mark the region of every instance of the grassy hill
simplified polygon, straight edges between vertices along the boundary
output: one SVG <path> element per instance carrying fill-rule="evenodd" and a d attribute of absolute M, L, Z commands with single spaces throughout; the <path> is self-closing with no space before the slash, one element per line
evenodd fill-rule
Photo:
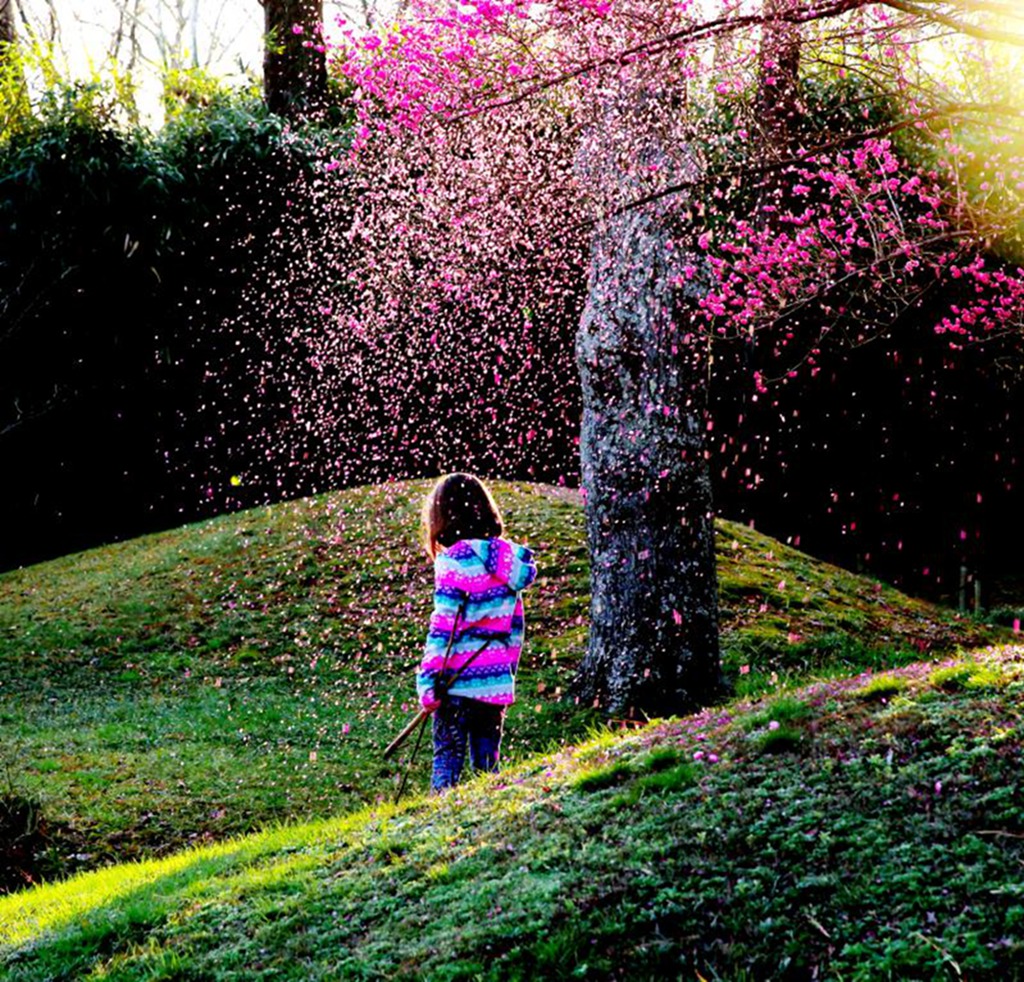
<path fill-rule="evenodd" d="M 692 950 L 695 965 L 765 968 L 724 925 L 739 893 L 771 888 L 771 924 L 790 910 L 789 878 L 769 852 L 754 880 L 722 881 L 695 909 L 707 917 L 689 923 L 676 908 L 698 902 L 689 848 L 658 854 L 656 842 L 701 843 L 710 868 L 761 847 L 750 822 L 757 793 L 770 800 L 779 821 L 803 803 L 818 816 L 815 835 L 789 857 L 803 860 L 808 842 L 834 841 L 838 805 L 861 807 L 905 764 L 877 718 L 908 699 L 915 708 L 893 732 L 949 761 L 950 748 L 990 746 L 993 730 L 971 730 L 975 712 L 1003 733 L 986 781 L 1018 763 L 1019 743 L 1011 708 L 1019 683 L 1013 648 L 992 650 L 983 660 L 948 666 L 945 682 L 920 665 L 869 683 L 837 680 L 998 639 L 1005 635 L 809 558 L 742 526 L 721 522 L 718 535 L 724 659 L 741 696 L 759 703 L 617 737 L 597 733 L 598 720 L 562 698 L 585 643 L 586 561 L 579 504 L 572 492 L 527 485 L 497 485 L 510 533 L 536 547 L 543 575 L 530 596 L 528 653 L 508 728 L 508 759 L 519 772 L 398 813 L 386 803 L 406 762 L 384 763 L 378 753 L 412 711 L 412 677 L 429 608 L 430 571 L 415 542 L 418 503 L 428 485 L 416 482 L 349 491 L 226 517 L 0 576 L 0 755 L 7 784 L 0 811 L 7 888 L 132 858 L 169 856 L 155 863 L 117 867 L 0 901 L 0 932 L 13 978 L 98 977 L 278 978 L 286 961 L 302 977 L 360 976 L 339 951 L 381 946 L 365 975 L 485 976 L 487 924 L 494 921 L 500 975 L 581 970 L 603 973 L 620 943 L 633 952 L 627 962 L 657 975 Z M 822 867 L 799 930 L 790 923 L 796 952 L 810 930 L 822 965 L 841 949 L 816 911 L 846 874 Z M 266 941 L 251 950 L 235 928 L 289 920 L 302 907 L 300 934 L 331 939 L 315 958 Z M 680 900 L 637 949 L 637 924 L 658 907 L 664 868 Z M 959 776 L 928 816 L 970 799 L 976 816 L 985 791 Z M 454 941 L 434 936 L 432 900 L 407 905 L 406 875 L 419 895 L 468 913 L 437 915 Z M 1010 819 L 978 841 L 988 850 L 1016 846 Z M 867 761 L 863 789 L 833 787 L 850 775 L 845 758 Z M 347 813 L 350 817 L 238 839 L 242 833 Z M 817 695 L 784 695 L 809 677 L 820 681 Z M 918 736 L 927 717 L 927 733 L 953 731 L 948 747 Z M 625 911 L 610 921 L 614 944 L 598 929 L 609 906 Z M 414 765 L 414 791 L 425 785 L 427 754 Z M 845 846 L 821 852 L 826 867 Z M 517 856 L 531 858 L 519 883 Z M 481 907 L 491 889 L 498 911 Z M 871 697 L 849 693 L 880 685 Z"/>

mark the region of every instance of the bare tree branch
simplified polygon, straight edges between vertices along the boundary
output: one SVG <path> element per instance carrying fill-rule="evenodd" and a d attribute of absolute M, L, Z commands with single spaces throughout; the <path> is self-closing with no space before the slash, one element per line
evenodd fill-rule
<path fill-rule="evenodd" d="M 916 2 L 912 0 L 879 0 L 883 5 L 921 19 L 922 22 L 940 24 L 950 28 L 960 34 L 981 40 L 1003 43 L 1024 48 L 1024 33 L 999 29 L 975 24 L 936 8 L 939 4 L 929 4 L 927 0 Z M 968 11 L 973 10 L 990 9 L 999 5 L 974 3 L 969 0 L 956 4 L 960 9 Z M 1017 20 L 1023 20 L 1018 14 L 1010 12 L 1010 8 L 1001 8 L 998 15 Z M 949 4 L 940 5 L 949 8 Z"/>
<path fill-rule="evenodd" d="M 621 50 L 607 56 L 586 61 L 570 71 L 526 87 L 507 99 L 495 100 L 468 111 L 464 115 L 471 115 L 516 104 L 573 79 L 605 67 L 625 64 L 640 57 L 650 57 L 661 53 L 675 44 L 709 39 L 750 27 L 763 25 L 770 19 L 760 13 L 740 16 L 725 16 L 686 27 Z M 832 18 L 872 4 L 873 0 L 833 0 L 799 10 L 791 8 L 771 20 L 797 25 Z"/>
<path fill-rule="evenodd" d="M 722 180 L 741 176 L 746 179 L 754 179 L 811 162 L 815 157 L 841 149 L 868 139 L 881 139 L 922 123 L 940 119 L 947 120 L 989 113 L 999 113 L 1024 120 L 1024 109 L 1007 103 L 971 104 L 966 103 L 953 105 L 900 120 L 871 130 L 861 131 L 809 148 L 803 148 L 785 159 L 765 160 L 754 166 L 749 161 L 714 172 L 714 180 Z M 607 220 L 674 195 L 706 185 L 708 177 L 698 177 L 669 185 L 634 199 L 598 217 L 583 220 L 570 226 L 569 231 L 588 228 Z"/>

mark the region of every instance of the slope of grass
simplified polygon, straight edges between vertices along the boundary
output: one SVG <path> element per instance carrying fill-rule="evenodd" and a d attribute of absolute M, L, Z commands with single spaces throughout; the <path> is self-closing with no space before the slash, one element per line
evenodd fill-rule
<path fill-rule="evenodd" d="M 1024 812 L 1020 796 L 1024 648 L 1007 646 L 936 664 L 918 663 L 888 672 L 813 684 L 768 698 L 616 735 L 607 731 L 432 799 L 366 809 L 342 819 L 277 830 L 141 864 L 120 866 L 0 899 L 0 969 L 11 982 L 55 978 L 122 980 L 670 978 L 739 979 L 1015 979 L 1024 964 Z"/>
<path fill-rule="evenodd" d="M 385 800 L 407 761 L 382 762 L 379 752 L 414 709 L 412 683 L 430 603 L 431 573 L 416 544 L 419 501 L 429 484 L 416 482 L 358 489 L 230 516 L 0 575 L 0 860 L 0 889 L 136 857 L 159 856 L 187 845 L 222 840 L 278 822 L 325 817 Z M 949 650 L 996 636 L 985 628 L 804 556 L 742 526 L 721 522 L 718 529 L 724 658 L 741 694 L 764 693 L 795 680 L 903 663 L 929 650 Z M 585 644 L 588 583 L 581 511 L 575 494 L 554 488 L 496 485 L 510 533 L 536 549 L 543 574 L 528 596 L 529 644 L 520 676 L 519 701 L 509 714 L 505 754 L 511 762 L 587 731 L 595 719 L 563 698 Z M 414 765 L 412 790 L 425 786 L 426 754 Z"/>

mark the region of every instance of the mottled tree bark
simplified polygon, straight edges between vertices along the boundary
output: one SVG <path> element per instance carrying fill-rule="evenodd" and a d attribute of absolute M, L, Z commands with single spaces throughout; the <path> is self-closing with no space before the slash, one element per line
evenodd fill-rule
<path fill-rule="evenodd" d="M 262 0 L 265 14 L 264 95 L 268 106 L 272 112 L 294 119 L 307 117 L 323 110 L 326 104 L 327 88 L 326 61 L 324 52 L 316 49 L 320 41 L 318 28 L 323 18 L 323 0 Z M 301 28 L 301 33 L 295 33 L 296 24 Z"/>
<path fill-rule="evenodd" d="M 685 290 L 673 285 L 683 264 L 671 242 L 665 203 L 627 211 L 609 221 L 593 243 L 588 298 L 577 336 L 577 357 L 584 405 L 581 458 L 591 570 L 592 601 L 589 647 L 576 681 L 576 693 L 609 713 L 640 718 L 684 713 L 721 697 L 725 691 L 718 646 L 717 592 L 711 483 L 705 444 L 707 429 L 707 339 L 692 318 L 698 288 L 693 277 Z"/>

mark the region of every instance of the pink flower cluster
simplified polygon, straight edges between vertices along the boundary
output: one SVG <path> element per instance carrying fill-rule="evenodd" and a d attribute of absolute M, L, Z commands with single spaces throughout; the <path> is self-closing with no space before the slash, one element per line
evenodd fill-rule
<path fill-rule="evenodd" d="M 413 3 L 412 14 L 390 30 L 377 34 L 363 34 L 348 27 L 333 52 L 332 69 L 355 86 L 358 114 L 361 124 L 356 149 L 363 147 L 374 131 L 384 132 L 396 126 L 418 131 L 425 119 L 435 116 L 446 118 L 475 109 L 483 96 L 491 99 L 503 92 L 506 81 L 530 74 L 531 67 L 520 51 L 515 61 L 513 47 L 500 42 L 509 35 L 508 24 L 527 17 L 528 5 L 521 0 L 473 0 L 445 10 L 425 2 Z"/>
<path fill-rule="evenodd" d="M 810 157 L 782 174 L 773 203 L 764 204 L 752 218 L 740 220 L 714 238 L 704 233 L 696 244 L 705 253 L 715 284 L 699 302 L 709 324 L 718 335 L 748 334 L 765 326 L 783 326 L 775 345 L 778 352 L 794 341 L 794 331 L 786 328 L 786 318 L 813 302 L 823 314 L 851 318 L 854 302 L 863 297 L 868 311 L 877 297 L 903 297 L 911 301 L 929 286 L 948 277 L 969 281 L 967 302 L 954 303 L 935 329 L 971 341 L 1020 324 L 1024 301 L 1024 268 L 988 269 L 985 257 L 974 252 L 972 231 L 954 226 L 950 216 L 957 213 L 962 189 L 942 185 L 936 171 L 913 170 L 897 156 L 889 139 L 868 138 L 850 152 Z M 813 373 L 818 352 L 812 347 L 806 360 Z M 963 239 L 964 247 L 949 246 Z M 680 284 L 688 278 L 681 270 Z"/>

